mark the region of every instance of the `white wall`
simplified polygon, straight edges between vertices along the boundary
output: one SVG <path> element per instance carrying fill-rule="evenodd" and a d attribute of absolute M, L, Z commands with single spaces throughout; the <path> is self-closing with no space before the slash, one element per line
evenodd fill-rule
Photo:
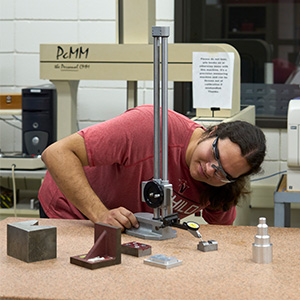
<path fill-rule="evenodd" d="M 267 151 L 266 158 L 263 164 L 263 172 L 255 176 L 253 176 L 253 180 L 258 179 L 262 177 L 266 177 L 272 174 L 287 170 L 287 129 L 263 129 L 266 137 L 267 143 Z M 281 175 L 277 175 L 266 179 L 262 181 L 255 181 L 255 185 L 276 185 L 279 180 Z"/>
<path fill-rule="evenodd" d="M 48 80 L 39 80 L 39 44 L 44 43 L 117 43 L 117 1 L 95 0 L 0 0 L 0 94 L 21 93 L 22 88 L 48 83 Z M 78 92 L 78 124 L 80 129 L 92 124 L 112 118 L 126 110 L 126 81 L 86 81 L 80 81 Z M 0 120 L 0 149 L 4 152 L 12 152 L 21 151 L 21 131 Z M 174 43 L 174 0 L 165 0 L 156 2 L 156 25 L 170 26 L 171 32 L 169 43 Z M 138 104 L 152 103 L 152 82 L 138 82 Z M 1 118 L 16 126 L 21 127 L 21 123 L 10 116 L 0 115 Z M 173 109 L 173 84 L 169 83 L 169 106 Z"/>

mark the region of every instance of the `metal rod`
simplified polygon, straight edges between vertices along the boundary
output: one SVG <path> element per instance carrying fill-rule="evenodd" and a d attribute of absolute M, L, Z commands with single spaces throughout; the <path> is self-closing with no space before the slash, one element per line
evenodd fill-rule
<path fill-rule="evenodd" d="M 161 49 L 162 59 L 162 180 L 167 182 L 168 178 L 168 41 L 166 37 L 162 37 Z"/>
<path fill-rule="evenodd" d="M 159 179 L 160 177 L 160 96 L 159 98 L 160 92 L 160 66 L 159 68 L 160 60 L 160 50 L 159 39 L 158 37 L 154 37 L 154 42 L 153 40 L 154 46 L 153 50 L 154 60 L 154 70 L 153 68 L 154 76 L 154 179 Z"/>
<path fill-rule="evenodd" d="M 154 83 L 153 81 L 154 87 L 154 179 L 160 179 L 160 42 L 159 37 L 154 37 L 154 42 L 153 40 L 154 46 L 153 50 L 154 60 L 154 67 L 153 71 L 154 77 Z M 160 208 L 154 208 L 153 213 L 153 219 L 160 219 Z"/>
<path fill-rule="evenodd" d="M 164 183 L 168 183 L 167 177 L 168 167 L 168 105 L 167 107 L 168 99 L 167 95 L 168 89 L 168 75 L 167 71 L 168 67 L 167 46 L 167 39 L 169 35 L 169 28 L 159 27 L 152 27 L 152 32 L 154 48 L 153 52 L 154 58 L 154 176 L 153 180 L 158 180 L 161 184 L 161 179 Z M 160 47 L 161 49 L 162 61 L 162 110 L 160 115 Z M 160 208 L 155 208 L 153 214 L 153 219 L 160 219 Z M 160 164 L 160 143 L 162 143 L 162 167 Z M 162 214 L 165 215 L 166 211 L 165 207 L 161 206 Z M 160 127 L 160 118 L 162 123 L 162 134 Z M 161 42 L 161 47 L 160 46 L 160 40 Z"/>

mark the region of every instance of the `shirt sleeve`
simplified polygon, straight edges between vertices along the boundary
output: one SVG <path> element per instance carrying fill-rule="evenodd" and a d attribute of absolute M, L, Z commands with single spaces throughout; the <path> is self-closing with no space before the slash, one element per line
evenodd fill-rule
<path fill-rule="evenodd" d="M 204 219 L 208 224 L 219 225 L 232 225 L 236 217 L 236 207 L 234 206 L 227 211 L 218 211 L 212 210 L 208 208 L 203 209 L 202 214 L 202 215 Z"/>

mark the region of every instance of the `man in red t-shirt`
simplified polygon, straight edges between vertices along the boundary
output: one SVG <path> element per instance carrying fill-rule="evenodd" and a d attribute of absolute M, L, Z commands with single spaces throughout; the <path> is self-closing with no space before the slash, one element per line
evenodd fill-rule
<path fill-rule="evenodd" d="M 80 219 L 88 218 L 93 222 L 100 222 L 123 228 L 139 227 L 134 212 L 152 212 L 151 208 L 141 201 L 141 182 L 151 180 L 153 176 L 153 106 L 145 105 L 130 110 L 113 119 L 84 129 L 49 146 L 42 154 L 42 159 L 49 168 L 39 192 L 39 199 L 45 215 L 51 218 Z M 260 129 L 246 122 L 223 123 L 207 130 L 185 116 L 169 110 L 168 115 L 168 178 L 173 187 L 173 209 L 181 218 L 203 210 L 202 216 L 209 224 L 232 224 L 236 215 L 235 206 L 240 196 L 245 192 L 246 176 L 258 172 L 265 155 L 265 137 Z"/>

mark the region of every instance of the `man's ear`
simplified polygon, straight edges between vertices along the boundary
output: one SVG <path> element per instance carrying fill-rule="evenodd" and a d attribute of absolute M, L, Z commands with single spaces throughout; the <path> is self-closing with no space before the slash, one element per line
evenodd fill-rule
<path fill-rule="evenodd" d="M 214 127 L 209 134 L 209 136 L 210 136 L 214 135 L 216 130 L 217 130 L 218 126 L 217 125 L 215 126 Z"/>

